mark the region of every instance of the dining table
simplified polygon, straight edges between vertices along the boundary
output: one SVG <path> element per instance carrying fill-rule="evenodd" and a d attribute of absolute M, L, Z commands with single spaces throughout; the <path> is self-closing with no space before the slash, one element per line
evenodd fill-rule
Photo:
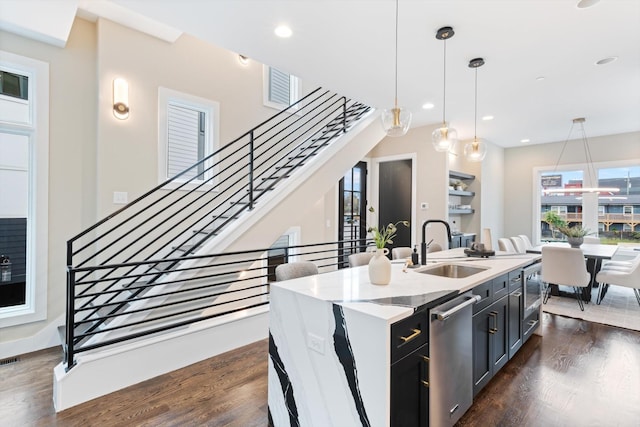
<path fill-rule="evenodd" d="M 583 243 L 580 247 L 586 260 L 586 266 L 591 278 L 590 285 L 583 288 L 582 293 L 583 301 L 588 302 L 591 300 L 591 296 L 592 288 L 597 286 L 596 276 L 601 267 L 603 260 L 611 259 L 618 249 L 617 245 L 612 245 L 592 243 Z M 544 246 L 564 247 L 568 248 L 572 247 L 566 242 L 547 242 L 540 245 L 534 246 L 528 249 L 527 252 L 532 253 L 541 253 Z M 556 285 L 551 284 L 551 295 L 565 295 Z M 566 295 L 572 295 L 567 293 Z"/>

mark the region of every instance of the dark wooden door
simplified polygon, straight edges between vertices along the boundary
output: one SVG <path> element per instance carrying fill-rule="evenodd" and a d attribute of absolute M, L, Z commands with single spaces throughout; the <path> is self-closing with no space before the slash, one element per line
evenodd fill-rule
<path fill-rule="evenodd" d="M 493 366 L 492 370 L 492 374 L 496 372 L 500 369 L 507 363 L 509 351 L 508 338 L 508 297 L 505 296 L 491 305 L 489 308 L 490 314 L 494 316 L 495 332 L 492 336 L 492 344 L 491 361 Z"/>
<path fill-rule="evenodd" d="M 391 392 L 390 401 L 391 420 L 390 425 L 396 427 L 425 427 L 429 425 L 429 390 L 427 385 L 428 381 L 428 364 L 427 359 L 428 343 L 391 365 Z"/>
<path fill-rule="evenodd" d="M 385 226 L 390 223 L 394 223 L 405 220 L 410 222 L 412 209 L 412 159 L 383 162 L 379 163 L 379 197 L 378 218 L 379 226 Z M 411 227 L 400 226 L 392 244 L 388 245 L 389 251 L 394 247 L 411 247 Z"/>
<path fill-rule="evenodd" d="M 474 396 L 488 383 L 492 376 L 490 355 L 491 347 L 491 335 L 489 331 L 493 321 L 489 315 L 489 309 L 488 307 L 473 316 L 472 321 L 473 335 L 473 394 Z"/>

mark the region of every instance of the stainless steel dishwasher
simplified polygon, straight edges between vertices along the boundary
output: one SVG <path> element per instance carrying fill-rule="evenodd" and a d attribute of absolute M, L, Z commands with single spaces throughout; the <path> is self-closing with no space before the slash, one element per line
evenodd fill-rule
<path fill-rule="evenodd" d="M 429 417 L 431 426 L 453 426 L 472 404 L 473 398 L 472 359 L 472 305 L 480 300 L 480 296 L 468 292 L 430 310 L 429 376 L 430 404 Z"/>

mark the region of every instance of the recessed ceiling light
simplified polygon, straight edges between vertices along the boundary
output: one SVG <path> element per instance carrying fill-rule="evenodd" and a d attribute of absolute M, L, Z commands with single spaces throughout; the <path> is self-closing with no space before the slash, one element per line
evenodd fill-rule
<path fill-rule="evenodd" d="M 519 142 L 524 143 L 529 143 L 530 141 L 530 139 L 523 139 Z"/>
<path fill-rule="evenodd" d="M 292 32 L 291 28 L 286 25 L 278 25 L 280 26 L 276 27 L 274 31 L 277 36 L 283 38 L 287 38 L 291 36 Z"/>
<path fill-rule="evenodd" d="M 541 81 L 545 80 L 545 77 L 544 76 L 540 76 L 536 78 L 536 81 Z"/>
<path fill-rule="evenodd" d="M 599 60 L 594 64 L 598 65 L 603 65 L 608 64 L 618 59 L 618 57 L 617 56 L 613 56 L 611 57 L 604 58 L 600 60 Z"/>
<path fill-rule="evenodd" d="M 579 0 L 577 3 L 577 7 L 582 9 L 583 8 L 588 8 L 593 6 L 600 2 L 600 0 Z"/>
<path fill-rule="evenodd" d="M 490 115 L 485 115 L 487 116 L 483 116 L 482 119 L 484 121 L 489 121 L 494 119 L 494 116 Z"/>
<path fill-rule="evenodd" d="M 434 104 L 432 103 L 426 103 L 422 105 L 422 108 L 425 109 L 430 109 L 434 108 Z"/>

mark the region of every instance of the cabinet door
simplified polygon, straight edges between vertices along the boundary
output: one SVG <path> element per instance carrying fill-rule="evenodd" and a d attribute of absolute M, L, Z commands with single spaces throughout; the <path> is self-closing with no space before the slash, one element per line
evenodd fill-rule
<path fill-rule="evenodd" d="M 473 393 L 474 397 L 489 381 L 492 375 L 492 366 L 490 354 L 491 352 L 491 345 L 490 322 L 489 309 L 486 308 L 473 316 L 472 320 L 473 336 Z"/>
<path fill-rule="evenodd" d="M 461 246 L 463 247 L 467 247 L 467 248 L 471 247 L 471 246 L 475 240 L 475 235 L 470 235 L 466 236 L 462 236 Z"/>
<path fill-rule="evenodd" d="M 491 320 L 493 329 L 489 331 L 493 332 L 491 336 L 491 354 L 492 374 L 496 372 L 504 366 L 508 360 L 509 356 L 508 335 L 508 298 L 504 297 L 491 305 L 488 309 L 490 317 L 494 318 Z"/>
<path fill-rule="evenodd" d="M 391 390 L 390 403 L 391 416 L 390 425 L 396 427 L 426 427 L 429 423 L 428 352 L 428 344 L 426 344 L 391 366 Z"/>
<path fill-rule="evenodd" d="M 523 302 L 523 294 L 521 289 L 518 289 L 510 293 L 508 301 L 508 335 L 509 355 L 509 359 L 511 359 L 515 353 L 519 350 L 523 343 L 523 309 L 524 311 Z"/>

